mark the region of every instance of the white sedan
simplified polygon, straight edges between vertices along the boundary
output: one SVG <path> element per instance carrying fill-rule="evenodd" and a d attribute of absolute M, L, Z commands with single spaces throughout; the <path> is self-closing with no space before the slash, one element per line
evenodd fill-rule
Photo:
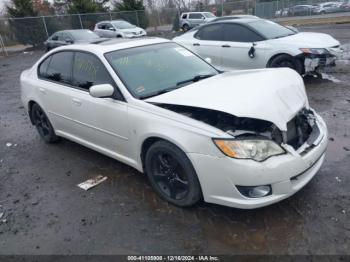
<path fill-rule="evenodd" d="M 141 28 L 129 23 L 129 22 L 122 20 L 113 20 L 111 21 L 102 21 L 96 24 L 94 30 L 94 32 L 98 35 L 103 38 L 132 38 L 146 36 L 147 34 L 145 30 Z"/>
<path fill-rule="evenodd" d="M 324 160 L 327 143 L 327 129 L 323 120 L 309 105 L 302 78 L 291 69 L 262 69 L 222 73 L 193 53 L 171 41 L 153 38 L 121 41 L 111 40 L 97 44 L 75 45 L 57 48 L 44 55 L 34 66 L 21 74 L 21 98 L 33 124 L 45 142 L 52 143 L 62 137 L 76 142 L 127 164 L 146 174 L 155 191 L 164 199 L 178 206 L 189 206 L 203 199 L 207 202 L 241 208 L 255 208 L 271 204 L 291 196 L 309 182 L 320 168 Z"/>
<path fill-rule="evenodd" d="M 336 58 L 341 55 L 340 43 L 328 34 L 305 32 L 297 32 L 290 28 L 280 25 L 268 20 L 252 18 L 241 18 L 243 19 L 228 20 L 204 25 L 196 28 L 180 36 L 174 38 L 173 40 L 205 58 L 211 58 L 213 64 L 218 68 L 223 70 L 238 69 L 248 69 L 272 67 L 288 67 L 294 69 L 300 74 L 313 73 L 326 66 L 334 66 Z"/>

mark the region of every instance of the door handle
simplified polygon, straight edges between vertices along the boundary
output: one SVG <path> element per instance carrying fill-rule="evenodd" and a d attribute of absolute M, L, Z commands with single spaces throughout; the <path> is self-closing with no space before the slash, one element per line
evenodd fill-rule
<path fill-rule="evenodd" d="M 193 46 L 200 46 L 200 44 L 198 43 L 194 43 Z"/>
<path fill-rule="evenodd" d="M 39 88 L 40 93 L 45 94 L 46 94 L 46 90 L 43 88 Z"/>
<path fill-rule="evenodd" d="M 74 105 L 79 106 L 81 106 L 82 103 L 81 100 L 77 99 L 78 98 L 73 98 L 72 100 Z"/>
<path fill-rule="evenodd" d="M 231 46 L 227 44 L 226 44 L 221 46 L 224 48 L 229 48 Z"/>

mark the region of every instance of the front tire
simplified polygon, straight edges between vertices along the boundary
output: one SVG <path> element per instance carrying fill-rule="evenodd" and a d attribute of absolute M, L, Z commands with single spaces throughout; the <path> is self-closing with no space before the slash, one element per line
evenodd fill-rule
<path fill-rule="evenodd" d="M 60 139 L 56 135 L 52 126 L 52 125 L 49 120 L 45 113 L 42 109 L 38 104 L 34 104 L 31 109 L 31 118 L 34 124 L 35 125 L 40 136 L 46 143 L 53 143 L 58 141 Z"/>
<path fill-rule="evenodd" d="M 303 72 L 303 66 L 300 60 L 297 59 L 291 56 L 286 54 L 281 54 L 283 55 L 279 55 L 272 59 L 269 64 L 268 67 L 272 68 L 276 68 L 285 67 L 293 69 L 301 75 Z"/>
<path fill-rule="evenodd" d="M 200 185 L 194 169 L 190 161 L 184 152 L 174 145 L 165 141 L 158 141 L 153 144 L 146 153 L 145 162 L 145 168 L 149 181 L 153 188 L 159 195 L 163 199 L 175 205 L 183 207 L 193 205 L 199 201 L 202 197 Z"/>

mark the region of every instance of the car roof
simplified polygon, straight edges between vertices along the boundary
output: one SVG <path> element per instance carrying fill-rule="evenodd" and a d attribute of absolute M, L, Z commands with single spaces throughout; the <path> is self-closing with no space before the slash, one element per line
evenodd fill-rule
<path fill-rule="evenodd" d="M 68 30 L 62 30 L 57 32 L 59 32 L 72 33 L 82 31 L 89 31 L 93 32 L 91 30 L 87 29 L 72 29 Z"/>
<path fill-rule="evenodd" d="M 227 16 L 223 16 L 215 18 L 214 21 L 226 20 L 235 19 L 243 19 L 247 18 L 252 19 L 259 19 L 259 17 L 252 15 L 231 15 Z"/>
<path fill-rule="evenodd" d="M 113 20 L 106 20 L 98 22 L 97 24 L 104 23 L 119 22 L 123 21 L 126 22 L 125 20 L 120 19 L 117 19 Z"/>
<path fill-rule="evenodd" d="M 82 50 L 94 53 L 103 55 L 104 54 L 112 51 L 126 49 L 134 47 L 143 46 L 162 43 L 171 42 L 170 40 L 161 38 L 151 37 L 146 37 L 142 38 L 130 38 L 132 39 L 125 38 L 111 39 L 103 41 L 97 43 L 81 44 L 76 44 L 60 47 L 54 50 L 67 50 L 65 49 L 72 50 Z"/>
<path fill-rule="evenodd" d="M 200 13 L 198 14 L 207 13 L 212 13 L 208 11 L 203 11 L 199 12 L 197 11 L 195 12 L 184 12 L 181 14 L 191 14 Z"/>
<path fill-rule="evenodd" d="M 265 19 L 258 18 L 254 18 L 246 17 L 248 18 L 232 19 L 223 20 L 219 21 L 213 23 L 240 23 L 245 24 L 259 20 L 267 20 Z"/>

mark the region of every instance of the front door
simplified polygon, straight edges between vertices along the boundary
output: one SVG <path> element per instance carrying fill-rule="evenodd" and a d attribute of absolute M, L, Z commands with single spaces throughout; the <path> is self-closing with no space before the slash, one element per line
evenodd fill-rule
<path fill-rule="evenodd" d="M 119 93 L 117 87 L 106 69 L 100 60 L 95 56 L 91 54 L 83 52 L 76 52 L 74 57 L 72 79 L 73 77 L 73 85 L 77 87 L 71 101 L 73 109 L 74 122 L 74 133 L 80 138 L 90 143 L 95 147 L 108 151 L 113 154 L 118 154 L 119 157 L 128 155 L 129 139 L 128 108 L 127 103 L 121 99 L 120 94 L 114 98 L 98 98 L 92 97 L 89 93 L 89 89 L 92 85 L 101 84 L 110 84 L 114 86 L 116 90 L 116 94 Z"/>
<path fill-rule="evenodd" d="M 224 40 L 221 45 L 222 51 L 221 49 L 223 60 L 222 64 L 224 68 L 241 69 L 245 69 L 262 68 L 266 67 L 266 51 L 266 45 L 264 39 L 259 35 L 255 32 L 248 28 L 242 25 L 233 23 L 225 23 L 224 26 Z"/>

